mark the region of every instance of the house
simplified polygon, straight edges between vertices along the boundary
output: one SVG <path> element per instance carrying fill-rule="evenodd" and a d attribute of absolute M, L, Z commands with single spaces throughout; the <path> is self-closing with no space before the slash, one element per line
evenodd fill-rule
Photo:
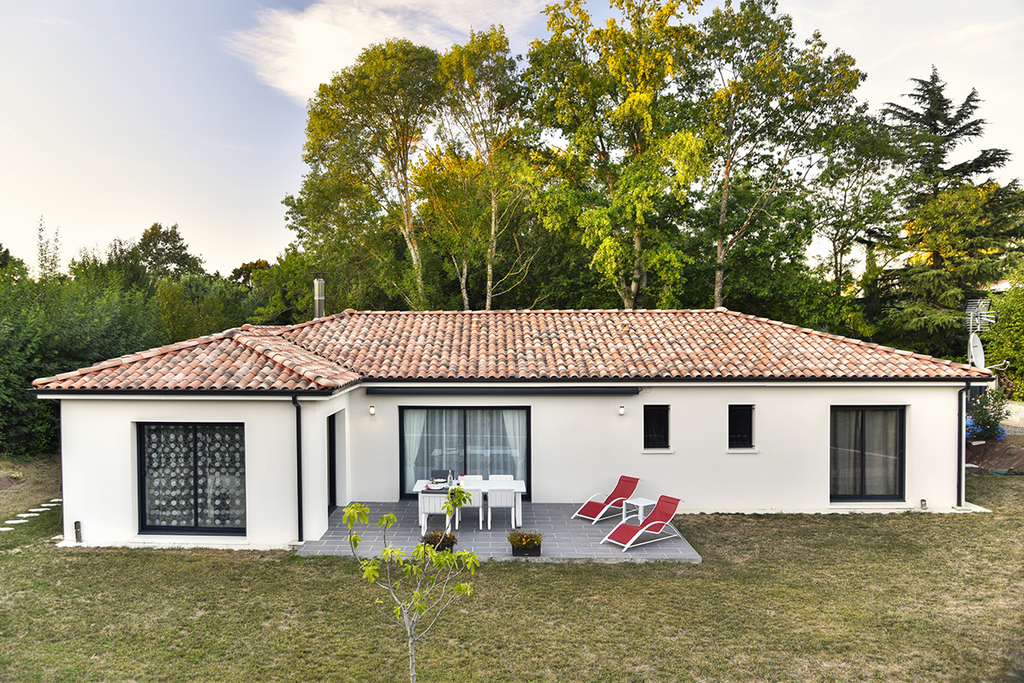
<path fill-rule="evenodd" d="M 964 506 L 963 415 L 968 387 L 994 379 L 985 370 L 719 309 L 663 311 L 346 312 L 290 327 L 248 326 L 131 355 L 34 382 L 37 396 L 61 401 L 65 537 L 89 545 L 189 545 L 250 548 L 283 547 L 324 534 L 330 511 L 351 501 L 397 501 L 433 468 L 483 474 L 510 473 L 527 481 L 527 498 L 537 502 L 578 502 L 609 487 L 623 472 L 642 478 L 639 495 L 669 494 L 683 499 L 680 512 L 810 512 L 952 510 Z"/>

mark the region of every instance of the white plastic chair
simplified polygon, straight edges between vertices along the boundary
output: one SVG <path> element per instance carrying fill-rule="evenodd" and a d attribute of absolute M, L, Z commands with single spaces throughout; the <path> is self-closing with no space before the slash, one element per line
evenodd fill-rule
<path fill-rule="evenodd" d="M 426 535 L 428 518 L 430 514 L 446 514 L 446 530 L 447 528 L 448 518 L 443 506 L 447 497 L 447 494 L 427 493 L 421 492 L 419 495 L 419 511 L 422 535 Z"/>
<path fill-rule="evenodd" d="M 512 529 L 516 527 L 516 494 L 514 489 L 510 488 L 491 488 L 488 493 L 488 528 L 490 531 L 492 524 L 492 510 L 496 508 L 501 509 L 507 508 L 510 512 Z"/>
<path fill-rule="evenodd" d="M 483 525 L 483 518 L 484 496 L 482 490 L 473 488 L 472 482 L 479 481 L 483 481 L 483 475 L 460 475 L 459 479 L 460 483 L 466 491 L 470 498 L 469 502 L 464 504 L 458 511 L 456 518 L 455 527 L 458 530 L 462 515 L 462 508 L 478 508 L 479 527 L 482 531 Z"/>
<path fill-rule="evenodd" d="M 514 481 L 514 475 L 508 474 L 493 474 L 488 476 L 488 480 L 493 481 Z"/>

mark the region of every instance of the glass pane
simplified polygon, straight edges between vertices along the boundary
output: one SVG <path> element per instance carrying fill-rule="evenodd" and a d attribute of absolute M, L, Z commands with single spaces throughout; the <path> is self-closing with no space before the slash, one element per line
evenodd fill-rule
<path fill-rule="evenodd" d="M 403 409 L 403 423 L 404 442 L 403 446 L 405 475 L 405 493 L 411 493 L 416 480 L 430 478 L 431 470 L 452 470 L 455 475 L 462 473 L 464 459 L 463 426 L 463 411 L 458 409 L 410 409 Z"/>
<path fill-rule="evenodd" d="M 145 425 L 144 430 L 144 452 L 145 500 L 146 504 L 144 526 L 194 527 L 194 480 L 192 462 L 193 443 L 191 426 L 183 425 Z"/>
<path fill-rule="evenodd" d="M 868 496 L 897 496 L 899 491 L 900 443 L 900 410 L 866 410 L 865 415 L 865 450 L 864 454 L 865 488 L 864 494 Z"/>
<path fill-rule="evenodd" d="M 747 405 L 731 405 L 729 408 L 729 448 L 753 448 L 752 429 L 752 420 L 753 406 Z"/>
<path fill-rule="evenodd" d="M 241 529 L 246 525 L 245 468 L 244 425 L 198 425 L 196 430 L 197 510 L 199 527 L 204 527 Z"/>
<path fill-rule="evenodd" d="M 465 474 L 478 474 L 487 477 L 493 474 L 511 474 L 517 479 L 526 479 L 527 411 L 524 409 L 468 409 L 466 413 L 467 448 L 466 453 Z"/>
<path fill-rule="evenodd" d="M 835 496 L 861 496 L 861 454 L 862 450 L 861 435 L 861 424 L 862 410 L 833 410 L 831 414 L 830 485 L 830 495 Z"/>
<path fill-rule="evenodd" d="M 644 448 L 669 448 L 668 425 L 669 406 L 646 405 L 644 409 Z"/>

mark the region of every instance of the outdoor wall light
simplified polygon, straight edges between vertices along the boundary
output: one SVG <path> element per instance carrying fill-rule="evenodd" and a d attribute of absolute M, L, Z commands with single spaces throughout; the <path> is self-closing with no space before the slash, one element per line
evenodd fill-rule
<path fill-rule="evenodd" d="M 624 415 L 625 413 L 625 407 L 623 406 L 619 406 L 618 412 L 620 416 Z"/>
<path fill-rule="evenodd" d="M 370 405 L 372 406 L 369 406 L 369 414 L 372 416 L 376 414 L 376 409 L 374 405 Z"/>

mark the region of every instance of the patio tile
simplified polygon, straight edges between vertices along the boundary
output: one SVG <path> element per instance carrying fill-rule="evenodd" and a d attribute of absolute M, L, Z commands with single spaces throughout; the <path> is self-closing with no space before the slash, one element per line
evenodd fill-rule
<path fill-rule="evenodd" d="M 685 539 L 677 538 L 623 552 L 620 546 L 599 543 L 614 527 L 617 520 L 613 518 L 593 526 L 588 520 L 570 519 L 578 506 L 571 504 L 523 503 L 523 529 L 537 531 L 545 535 L 540 558 L 512 558 L 506 536 L 509 530 L 507 517 L 500 523 L 495 519 L 490 530 L 480 530 L 474 512 L 464 513 L 457 536 L 456 550 L 472 550 L 483 560 L 566 561 L 629 562 L 668 561 L 699 563 L 702 558 Z M 421 539 L 416 501 L 403 501 L 388 503 L 365 503 L 370 511 L 370 525 L 355 529 L 361 538 L 360 555 L 366 557 L 378 554 L 383 548 L 383 536 L 375 524 L 382 514 L 396 514 L 397 522 L 387 533 L 388 541 L 409 552 Z M 301 556 L 350 556 L 346 527 L 342 524 L 342 511 L 339 507 L 330 517 L 328 530 L 321 538 L 305 542 L 296 553 Z M 428 530 L 443 530 L 445 521 L 441 514 L 429 517 Z"/>

